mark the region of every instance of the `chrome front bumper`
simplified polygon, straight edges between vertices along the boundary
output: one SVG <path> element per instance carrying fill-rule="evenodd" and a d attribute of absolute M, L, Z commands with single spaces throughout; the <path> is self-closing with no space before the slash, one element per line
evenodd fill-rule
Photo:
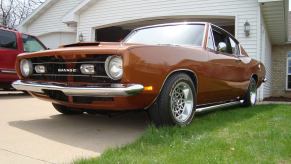
<path fill-rule="evenodd" d="M 92 85 L 76 87 L 68 86 L 58 83 L 42 83 L 30 82 L 18 80 L 19 81 L 15 81 L 12 85 L 15 89 L 20 90 L 32 92 L 42 93 L 46 93 L 43 91 L 47 90 L 60 91 L 64 93 L 65 95 L 70 96 L 78 96 L 99 97 L 107 97 L 126 96 L 132 96 L 137 94 L 143 91 L 144 87 L 142 85 L 136 84 L 130 84 L 126 85 L 120 84 L 102 85 L 90 86 Z"/>

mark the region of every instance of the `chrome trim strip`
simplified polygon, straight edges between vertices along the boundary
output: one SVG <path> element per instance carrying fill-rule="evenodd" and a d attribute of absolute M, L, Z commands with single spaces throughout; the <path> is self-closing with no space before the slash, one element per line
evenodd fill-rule
<path fill-rule="evenodd" d="M 89 63 L 98 64 L 103 64 L 106 62 L 96 61 L 86 61 L 82 62 L 49 62 L 35 63 L 31 63 L 35 65 L 40 64 L 38 65 L 45 64 L 66 64 L 70 63 L 77 64 L 91 64 Z"/>
<path fill-rule="evenodd" d="M 236 102 L 232 102 L 216 105 L 206 107 L 198 108 L 197 107 L 196 112 L 205 112 L 210 111 L 214 109 L 226 107 L 237 105 L 241 104 L 241 102 L 239 101 L 234 101 Z"/>
<path fill-rule="evenodd" d="M 90 86 L 76 87 L 72 87 L 54 83 L 40 83 L 25 81 L 18 80 L 18 81 L 13 82 L 12 86 L 16 89 L 18 90 L 22 90 L 31 92 L 44 93 L 44 90 L 51 90 L 62 91 L 65 95 L 70 96 L 78 96 L 99 97 L 106 97 L 127 96 L 133 96 L 138 94 L 143 91 L 144 88 L 143 85 L 137 84 L 130 84 L 126 85 L 120 84 L 113 84 L 108 87 L 109 86 L 104 86 L 104 87 L 100 84 L 102 86 Z"/>
<path fill-rule="evenodd" d="M 6 70 L 2 69 L 4 70 L 0 70 L 1 73 L 12 74 L 16 74 L 16 70 Z"/>
<path fill-rule="evenodd" d="M 69 76 L 72 77 L 91 77 L 102 78 L 106 78 L 111 79 L 107 76 L 102 76 L 88 75 L 77 75 L 63 74 L 34 74 L 31 76 L 50 76 L 65 77 Z"/>
<path fill-rule="evenodd" d="M 136 32 L 134 31 L 150 28 L 161 27 L 166 26 L 170 26 L 185 25 L 205 25 L 208 23 L 206 22 L 176 22 L 172 23 L 166 23 L 154 25 L 145 26 L 143 27 L 137 28 L 131 31 L 134 32 Z"/>

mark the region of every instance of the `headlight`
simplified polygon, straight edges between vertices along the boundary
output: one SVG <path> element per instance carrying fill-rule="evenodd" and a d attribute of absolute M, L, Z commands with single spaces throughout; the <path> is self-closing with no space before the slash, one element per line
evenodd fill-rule
<path fill-rule="evenodd" d="M 123 72 L 123 62 L 121 57 L 117 56 L 111 56 L 107 58 L 105 64 L 105 69 L 107 74 L 110 78 L 114 80 L 118 80 L 122 78 Z"/>
<path fill-rule="evenodd" d="M 26 77 L 30 76 L 33 72 L 33 69 L 31 61 L 26 59 L 22 59 L 24 60 L 21 60 L 20 65 L 21 74 L 25 77 Z"/>

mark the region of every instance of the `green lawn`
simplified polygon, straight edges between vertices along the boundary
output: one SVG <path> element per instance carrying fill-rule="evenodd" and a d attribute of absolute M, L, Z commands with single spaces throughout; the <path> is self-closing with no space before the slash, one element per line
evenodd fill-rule
<path fill-rule="evenodd" d="M 220 163 L 244 163 L 274 163 L 283 164 L 291 163 L 291 105 L 262 105 L 251 108 L 246 108 L 234 107 L 199 115 L 195 118 L 191 125 L 183 128 L 177 127 L 170 127 L 158 129 L 152 126 L 148 128 L 142 137 L 132 144 L 119 148 L 108 150 L 98 158 L 77 161 L 76 164 L 109 163 L 119 163 L 123 164 L 132 163 Z"/>

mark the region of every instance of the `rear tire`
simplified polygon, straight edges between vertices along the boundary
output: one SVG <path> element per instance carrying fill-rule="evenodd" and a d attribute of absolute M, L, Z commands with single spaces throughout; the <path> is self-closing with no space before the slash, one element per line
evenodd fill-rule
<path fill-rule="evenodd" d="M 81 111 L 71 109 L 68 107 L 62 105 L 56 104 L 52 103 L 54 104 L 52 104 L 55 109 L 62 114 L 67 115 L 76 115 L 83 114 L 83 112 Z"/>
<path fill-rule="evenodd" d="M 182 73 L 178 73 L 169 77 L 164 86 L 159 96 L 154 104 L 150 108 L 148 112 L 151 119 L 153 123 L 157 126 L 173 126 L 171 125 L 185 126 L 191 123 L 193 119 L 195 113 L 196 105 L 196 91 L 192 79 L 186 74 Z"/>
<path fill-rule="evenodd" d="M 255 79 L 253 78 L 251 78 L 247 93 L 246 94 L 243 100 L 243 104 L 241 104 L 245 107 L 251 107 L 256 105 L 257 99 L 257 83 Z"/>

